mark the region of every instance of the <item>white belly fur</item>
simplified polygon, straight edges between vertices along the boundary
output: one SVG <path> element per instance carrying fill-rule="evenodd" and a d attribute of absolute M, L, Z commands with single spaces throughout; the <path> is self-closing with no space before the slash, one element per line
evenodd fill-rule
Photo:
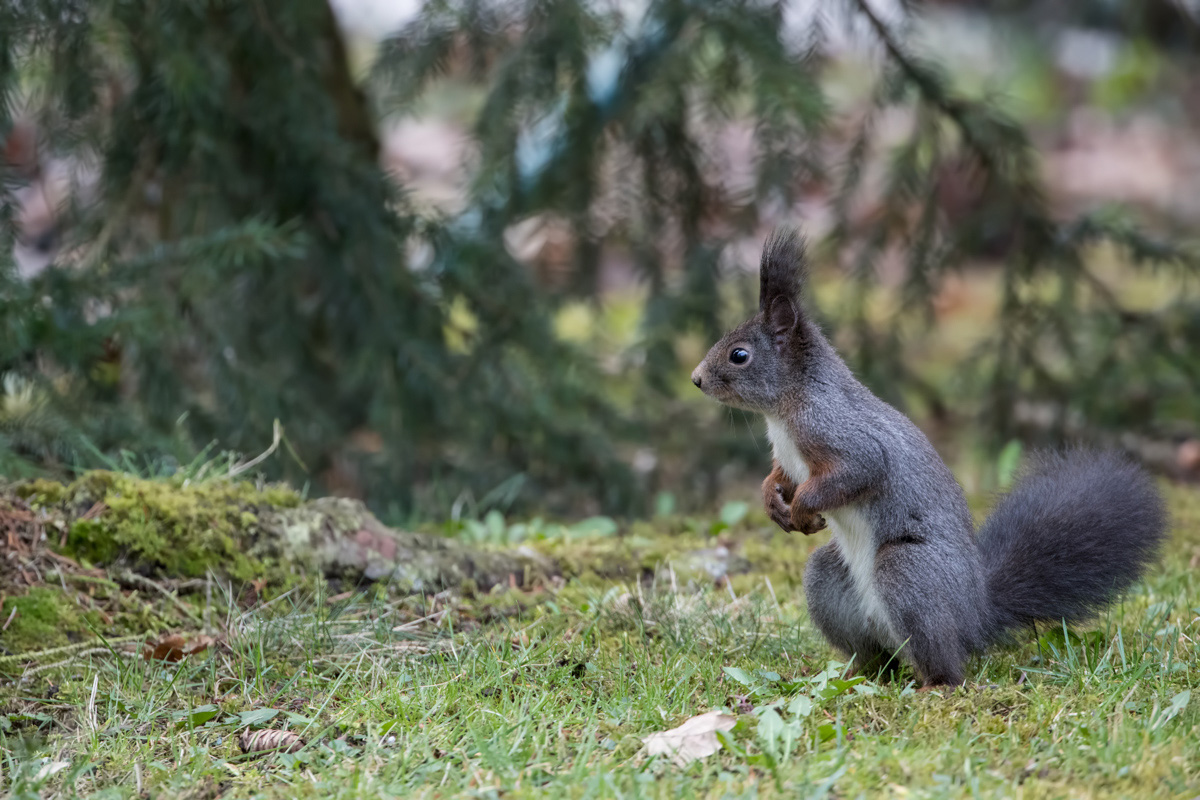
<path fill-rule="evenodd" d="M 869 519 L 856 505 L 849 505 L 838 509 L 822 512 L 828 521 L 833 533 L 833 539 L 848 567 L 859 598 L 862 613 L 874 626 L 878 635 L 887 639 L 894 646 L 899 646 L 884 605 L 878 594 L 874 579 L 876 546 Z M 767 433 L 773 447 L 774 457 L 791 479 L 799 484 L 807 480 L 811 472 L 783 421 L 776 417 L 766 416 Z"/>
<path fill-rule="evenodd" d="M 775 458 L 790 478 L 798 484 L 807 480 L 810 475 L 810 469 L 799 452 L 793 438 L 789 433 L 786 425 L 781 419 L 771 416 L 766 416 L 768 438 L 772 445 Z"/>

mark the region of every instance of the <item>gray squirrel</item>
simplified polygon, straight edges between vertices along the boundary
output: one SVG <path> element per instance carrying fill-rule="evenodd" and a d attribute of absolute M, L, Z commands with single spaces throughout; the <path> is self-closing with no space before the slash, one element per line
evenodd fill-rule
<path fill-rule="evenodd" d="M 806 270 L 803 239 L 793 230 L 780 230 L 767 239 L 760 265 L 760 312 L 720 339 L 692 374 L 693 383 L 711 397 L 727 405 L 764 414 L 774 453 L 773 469 L 762 485 L 767 515 L 785 531 L 816 532 L 830 523 L 833 540 L 812 552 L 803 575 L 811 620 L 837 650 L 854 657 L 857 670 L 894 675 L 898 658 L 914 667 L 923 689 L 964 683 L 967 658 L 1038 622 L 1083 621 L 1096 613 L 1139 578 L 1154 556 L 1166 532 L 1166 510 L 1153 481 L 1143 469 L 1115 452 L 1076 449 L 1035 454 L 1012 490 L 1002 498 L 976 536 L 963 491 L 924 434 L 907 417 L 872 394 L 854 376 L 801 306 Z"/>

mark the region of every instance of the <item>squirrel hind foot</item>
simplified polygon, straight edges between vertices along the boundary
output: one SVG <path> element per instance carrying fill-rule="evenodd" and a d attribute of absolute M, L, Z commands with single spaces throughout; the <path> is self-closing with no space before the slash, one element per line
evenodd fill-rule
<path fill-rule="evenodd" d="M 945 678 L 931 678 L 924 681 L 922 686 L 915 690 L 919 693 L 935 690 L 940 690 L 944 689 L 953 691 L 963 685 L 964 681 L 962 679 L 956 680 Z"/>

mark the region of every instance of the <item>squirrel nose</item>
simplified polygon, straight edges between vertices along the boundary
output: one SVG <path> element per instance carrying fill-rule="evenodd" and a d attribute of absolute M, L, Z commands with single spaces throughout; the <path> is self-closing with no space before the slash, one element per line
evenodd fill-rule
<path fill-rule="evenodd" d="M 692 373 L 691 379 L 694 385 L 699 388 L 702 384 L 702 379 L 698 369 Z"/>

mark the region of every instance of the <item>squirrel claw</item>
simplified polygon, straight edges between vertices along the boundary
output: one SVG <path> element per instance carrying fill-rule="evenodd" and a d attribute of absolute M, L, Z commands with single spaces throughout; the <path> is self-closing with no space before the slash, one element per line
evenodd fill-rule
<path fill-rule="evenodd" d="M 826 526 L 826 520 L 822 515 L 814 511 L 808 511 L 792 507 L 790 515 L 790 520 L 792 528 L 799 531 L 805 535 L 811 535 L 825 528 Z"/>
<path fill-rule="evenodd" d="M 791 532 L 796 529 L 791 525 L 790 509 L 783 496 L 783 487 L 776 483 L 773 492 L 769 494 L 766 507 L 768 517 L 786 532 Z"/>
<path fill-rule="evenodd" d="M 779 509 L 768 509 L 768 517 L 781 528 L 785 532 L 789 533 L 796 530 L 791 523 L 790 516 L 786 507 Z"/>
<path fill-rule="evenodd" d="M 825 518 L 819 514 L 813 514 L 803 525 L 798 528 L 803 534 L 808 535 L 816 533 L 825 528 L 827 524 Z"/>

